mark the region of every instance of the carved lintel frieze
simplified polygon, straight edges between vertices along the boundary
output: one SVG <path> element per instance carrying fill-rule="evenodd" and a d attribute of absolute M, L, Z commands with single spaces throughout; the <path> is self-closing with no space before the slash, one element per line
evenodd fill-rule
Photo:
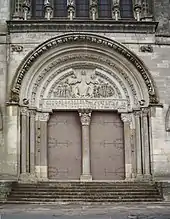
<path fill-rule="evenodd" d="M 80 109 L 82 110 L 78 110 L 80 118 L 80 119 L 82 126 L 89 126 L 90 124 L 91 119 L 91 115 L 92 111 L 89 109 Z"/>
<path fill-rule="evenodd" d="M 23 50 L 23 46 L 19 45 L 14 44 L 16 45 L 12 44 L 11 46 L 12 52 L 22 52 Z"/>

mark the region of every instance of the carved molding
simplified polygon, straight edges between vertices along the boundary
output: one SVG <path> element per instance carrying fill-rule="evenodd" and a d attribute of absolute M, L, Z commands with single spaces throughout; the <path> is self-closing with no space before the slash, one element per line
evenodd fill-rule
<path fill-rule="evenodd" d="M 78 110 L 80 118 L 80 119 L 82 126 L 89 126 L 90 124 L 91 119 L 91 115 L 92 111 L 89 109 L 80 109 L 82 110 Z"/>
<path fill-rule="evenodd" d="M 100 22 L 92 20 L 88 20 L 88 22 L 84 22 L 82 26 L 82 20 L 72 20 L 75 22 L 70 22 L 68 26 L 69 19 L 66 23 L 65 20 L 59 20 L 53 19 L 55 20 L 50 20 L 50 22 L 42 19 L 40 24 L 40 20 L 27 20 L 26 22 L 22 20 L 19 20 L 7 21 L 7 24 L 9 33 L 13 33 L 32 32 L 37 32 L 38 29 L 41 32 L 56 32 L 56 30 L 59 32 L 68 32 L 72 31 L 79 32 L 87 31 L 92 32 L 109 32 L 115 33 L 119 32 L 126 33 L 133 33 L 135 28 L 136 33 L 143 33 L 147 34 L 150 33 L 152 34 L 156 32 L 156 27 L 157 29 L 158 22 L 146 22 L 142 21 L 138 22 L 134 20 L 120 20 L 116 21 L 112 20 L 100 20 Z"/>
<path fill-rule="evenodd" d="M 125 47 L 119 43 L 116 42 L 102 37 L 90 34 L 68 34 L 63 36 L 62 36 L 51 39 L 44 43 L 33 51 L 30 55 L 28 55 L 25 62 L 21 64 L 21 65 L 17 71 L 18 73 L 15 81 L 13 82 L 12 91 L 17 96 L 16 100 L 19 100 L 19 96 L 22 82 L 24 77 L 26 73 L 39 56 L 40 56 L 44 53 L 53 48 L 55 48 L 62 44 L 78 43 L 79 42 L 86 41 L 86 43 L 92 43 L 98 45 L 100 44 L 104 47 L 102 48 L 106 47 L 114 50 L 123 56 L 131 62 L 136 68 L 141 75 L 147 87 L 150 101 L 150 103 L 158 104 L 158 98 L 155 91 L 154 84 L 149 73 L 146 68 L 137 56 L 136 56 L 132 53 Z"/>

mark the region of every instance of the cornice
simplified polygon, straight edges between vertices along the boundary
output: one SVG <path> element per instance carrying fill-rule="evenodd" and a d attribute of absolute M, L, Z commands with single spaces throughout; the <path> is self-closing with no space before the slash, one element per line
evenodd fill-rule
<path fill-rule="evenodd" d="M 134 20 L 131 21 L 127 20 L 122 21 L 122 20 L 117 21 L 111 20 L 98 20 L 94 21 L 90 20 L 72 20 L 74 21 L 66 20 L 49 20 L 51 21 L 43 20 L 9 20 L 11 21 L 7 21 L 8 31 L 10 33 L 34 32 L 66 32 L 64 31 L 70 32 L 75 31 L 80 32 L 104 32 L 135 33 L 148 33 L 152 34 L 155 33 L 157 28 L 158 22 L 148 21 L 142 21 L 138 22 Z"/>

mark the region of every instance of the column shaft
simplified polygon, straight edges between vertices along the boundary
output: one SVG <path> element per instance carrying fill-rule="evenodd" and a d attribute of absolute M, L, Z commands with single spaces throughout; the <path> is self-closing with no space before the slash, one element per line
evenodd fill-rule
<path fill-rule="evenodd" d="M 48 145 L 47 146 L 48 141 L 47 136 L 47 122 L 49 118 L 49 113 L 41 113 L 40 116 L 40 162 L 41 170 L 40 175 L 42 179 L 47 179 L 48 177 L 48 167 L 47 158 L 48 154 L 46 153 L 48 153 L 47 149 Z"/>
<path fill-rule="evenodd" d="M 80 179 L 80 180 L 85 181 L 87 181 L 92 180 L 90 164 L 90 133 L 89 128 L 91 117 L 91 112 L 88 110 L 81 110 L 79 113 L 80 118 L 82 126 L 82 173 Z"/>
<path fill-rule="evenodd" d="M 27 173 L 27 120 L 28 122 L 27 118 L 27 115 L 28 111 L 26 107 L 22 107 L 21 110 L 21 173 L 24 174 L 22 173 Z"/>
<path fill-rule="evenodd" d="M 131 132 L 130 128 L 131 116 L 128 114 L 121 114 L 121 118 L 124 123 L 124 138 L 125 154 L 125 179 L 127 179 L 127 180 L 132 178 L 132 157 L 131 140 Z"/>
<path fill-rule="evenodd" d="M 35 116 L 36 112 L 33 110 L 31 110 L 30 113 L 30 173 L 33 174 L 35 173 L 35 147 L 36 137 L 35 122 Z"/>
<path fill-rule="evenodd" d="M 143 157 L 144 174 L 146 177 L 150 176 L 150 150 L 149 146 L 150 148 L 149 141 L 149 131 L 148 127 L 149 129 L 148 122 L 148 110 L 147 108 L 143 108 L 142 111 L 142 141 Z"/>
<path fill-rule="evenodd" d="M 136 162 L 137 174 L 137 178 L 142 176 L 142 152 L 141 137 L 141 122 L 140 118 L 141 112 L 135 112 L 135 119 L 136 135 L 136 156 L 137 154 L 136 159 L 137 159 Z"/>

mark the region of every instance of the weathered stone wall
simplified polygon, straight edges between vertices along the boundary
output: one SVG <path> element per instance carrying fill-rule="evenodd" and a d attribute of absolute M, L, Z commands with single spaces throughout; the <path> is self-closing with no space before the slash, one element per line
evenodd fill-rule
<path fill-rule="evenodd" d="M 169 21 L 170 17 L 170 4 L 169 0 L 156 0 L 152 1 L 154 2 L 154 14 L 155 20 L 159 22 L 159 24 L 157 32 L 159 34 L 170 34 L 170 25 Z"/>
<path fill-rule="evenodd" d="M 154 176 L 158 179 L 162 177 L 170 177 L 170 132 L 165 132 L 165 118 L 169 104 L 170 94 L 170 62 L 169 58 L 170 50 L 170 39 L 168 36 L 170 33 L 170 26 L 169 22 L 170 16 L 170 7 L 169 0 L 154 0 L 154 6 L 155 20 L 159 22 L 157 34 L 167 35 L 167 37 L 158 37 L 156 39 L 154 34 L 138 34 L 134 33 L 129 34 L 117 33 L 101 33 L 101 35 L 120 42 L 124 44 L 141 58 L 148 68 L 155 82 L 160 99 L 160 103 L 163 103 L 163 108 L 153 108 L 151 113 L 152 135 L 152 146 L 151 150 L 153 155 L 152 160 L 152 165 L 154 172 Z M 10 90 L 11 83 L 19 66 L 26 55 L 40 44 L 53 37 L 64 33 L 60 32 L 56 33 L 18 33 L 11 34 L 9 39 L 7 38 L 5 21 L 9 19 L 9 0 L 0 1 L 0 106 L 1 106 L 4 118 L 5 118 L 5 111 L 4 107 L 6 99 L 6 85 L 8 85 L 7 90 Z M 9 154 L 8 158 L 4 155 L 9 152 L 5 153 L 4 140 L 2 137 L 5 133 L 0 130 L 0 173 L 12 173 L 13 171 L 17 172 L 16 168 L 17 148 Z M 147 53 L 140 52 L 140 46 L 149 44 L 153 46 L 153 53 Z M 8 55 L 8 47 L 7 40 L 10 40 L 11 45 L 19 46 L 23 46 L 23 51 L 18 52 L 12 51 L 12 47 L 10 45 L 10 52 Z M 15 165 L 14 168 L 9 168 L 6 164 L 6 160 L 11 160 L 11 164 L 14 160 Z M 13 116 L 16 122 L 16 111 Z M 9 57 L 9 65 L 6 63 Z M 5 124 L 2 130 L 6 129 Z"/>
<path fill-rule="evenodd" d="M 5 109 L 6 95 L 7 73 L 7 68 L 8 70 L 7 63 L 8 56 L 7 51 L 7 29 L 6 20 L 10 19 L 9 18 L 9 0 L 2 0 L 4 1 L 0 1 L 0 172 L 1 174 L 6 172 L 6 166 L 7 168 L 6 162 L 5 143 L 5 139 L 4 137 L 6 133 L 6 118 L 5 114 L 6 114 Z"/>
<path fill-rule="evenodd" d="M 143 60 L 145 64 L 148 68 L 156 85 L 161 104 L 163 104 L 163 108 L 154 109 L 151 114 L 152 116 L 151 122 L 152 124 L 152 142 L 153 162 L 152 166 L 154 171 L 154 176 L 161 179 L 162 177 L 166 178 L 170 177 L 170 146 L 169 148 L 170 140 L 170 132 L 166 132 L 165 127 L 165 123 L 166 115 L 168 108 L 170 104 L 170 62 L 169 58 L 170 50 L 169 40 L 170 39 L 166 38 L 167 45 L 153 45 L 153 53 L 145 53 L 139 52 L 139 48 L 140 44 L 138 45 L 127 45 L 133 51 Z"/>
<path fill-rule="evenodd" d="M 161 43 L 160 38 L 156 39 L 153 34 L 115 34 L 108 33 L 104 34 L 99 34 L 122 43 L 141 58 L 150 71 L 156 85 L 161 104 L 163 104 L 163 108 L 153 109 L 152 112 L 152 117 L 151 121 L 152 125 L 152 146 L 151 150 L 153 154 L 152 161 L 152 165 L 155 177 L 170 176 L 170 151 L 169 147 L 170 139 L 170 133 L 165 131 L 165 118 L 169 104 L 170 94 L 170 78 L 169 73 L 170 63 L 169 59 L 170 49 L 169 45 L 156 45 L 159 41 Z M 61 32 L 57 34 L 53 33 L 33 33 L 11 34 L 11 44 L 23 46 L 23 52 L 11 52 L 10 59 L 9 73 L 8 88 L 10 88 L 11 83 L 17 69 L 24 57 L 31 51 L 39 45 L 45 41 L 55 36 L 65 34 Z M 153 48 L 153 52 L 149 53 L 147 52 L 140 52 L 140 46 L 146 45 L 150 44 Z M 167 40 L 168 43 L 168 37 Z"/>

